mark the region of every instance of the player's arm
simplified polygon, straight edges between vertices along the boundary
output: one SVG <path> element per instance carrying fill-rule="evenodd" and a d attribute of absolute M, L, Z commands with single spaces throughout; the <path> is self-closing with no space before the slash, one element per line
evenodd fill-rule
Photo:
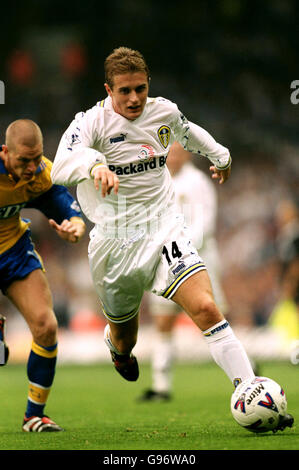
<path fill-rule="evenodd" d="M 101 182 L 101 191 L 103 196 L 110 193 L 113 187 L 116 193 L 118 189 L 118 177 L 107 168 L 106 157 L 100 152 L 92 148 L 99 139 L 99 120 L 97 106 L 86 113 L 79 113 L 61 138 L 52 168 L 51 175 L 52 181 L 57 184 L 68 186 L 75 185 L 87 179 L 94 179 L 95 188 L 99 190 Z"/>
<path fill-rule="evenodd" d="M 228 149 L 220 144 L 205 130 L 196 124 L 189 121 L 181 114 L 175 125 L 175 131 L 177 134 L 177 139 L 183 146 L 187 150 L 193 153 L 206 157 L 211 161 L 212 165 L 210 169 L 212 172 L 212 179 L 218 179 L 220 184 L 224 183 L 228 178 L 230 176 L 232 160 Z"/>
<path fill-rule="evenodd" d="M 64 240 L 69 241 L 67 242 L 75 243 L 79 242 L 84 235 L 86 226 L 82 218 L 77 217 L 73 217 L 69 219 L 65 219 L 59 224 L 53 219 L 49 219 L 49 223 L 56 232 L 58 236 Z"/>
<path fill-rule="evenodd" d="M 218 179 L 220 184 L 222 184 L 229 178 L 231 171 L 231 164 L 232 160 L 228 149 L 220 144 L 205 130 L 199 126 L 189 121 L 189 137 L 187 141 L 187 148 L 188 150 L 208 158 L 212 163 L 211 169 L 213 179 Z"/>
<path fill-rule="evenodd" d="M 26 207 L 40 210 L 49 220 L 51 227 L 55 229 L 58 235 L 63 239 L 72 243 L 78 242 L 84 235 L 86 227 L 78 204 L 68 190 L 62 186 L 53 184 L 50 189 L 37 198 L 27 204 Z"/>

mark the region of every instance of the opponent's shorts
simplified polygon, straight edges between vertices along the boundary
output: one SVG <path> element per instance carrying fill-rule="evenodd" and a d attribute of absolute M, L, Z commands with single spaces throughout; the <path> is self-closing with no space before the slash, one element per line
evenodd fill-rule
<path fill-rule="evenodd" d="M 192 244 L 188 231 L 183 222 L 183 216 L 179 215 L 168 220 L 159 231 L 148 237 L 144 231 L 136 231 L 132 237 L 125 239 L 105 238 L 96 226 L 90 233 L 89 254 L 89 260 L 92 278 L 97 292 L 101 301 L 104 315 L 111 321 L 117 323 L 125 322 L 133 318 L 138 312 L 143 295 L 145 291 L 150 291 L 169 300 L 184 281 L 197 272 L 206 269 L 204 264 L 196 249 Z"/>
<path fill-rule="evenodd" d="M 37 269 L 44 269 L 41 258 L 36 251 L 33 243 L 31 239 L 31 233 L 28 229 L 17 242 L 15 245 L 0 255 L 0 288 L 4 294 L 9 285 L 14 281 L 22 279 L 28 275 L 31 272 Z"/>

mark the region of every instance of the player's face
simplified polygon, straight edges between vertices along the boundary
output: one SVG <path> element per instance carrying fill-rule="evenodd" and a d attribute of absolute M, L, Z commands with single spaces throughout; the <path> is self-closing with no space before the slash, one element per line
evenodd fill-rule
<path fill-rule="evenodd" d="M 21 180 L 29 181 L 34 175 L 38 167 L 41 162 L 43 151 L 43 147 L 42 143 L 37 143 L 34 147 L 30 147 L 23 145 L 17 144 L 13 150 L 8 150 L 6 146 L 5 164 L 6 168 L 12 175 L 16 181 Z"/>
<path fill-rule="evenodd" d="M 147 75 L 143 72 L 136 72 L 132 73 L 127 73 L 113 76 L 113 86 L 111 89 L 107 83 L 105 83 L 105 87 L 108 94 L 112 100 L 114 111 L 126 118 L 130 120 L 134 120 L 140 116 L 144 109 L 148 95 L 149 85 Z"/>

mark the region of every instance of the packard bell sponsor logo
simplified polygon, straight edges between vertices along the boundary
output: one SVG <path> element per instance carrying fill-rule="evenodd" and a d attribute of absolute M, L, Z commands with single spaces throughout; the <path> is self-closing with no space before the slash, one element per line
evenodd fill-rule
<path fill-rule="evenodd" d="M 108 165 L 109 169 L 114 172 L 118 175 L 125 175 L 141 173 L 142 172 L 147 171 L 150 169 L 154 169 L 158 167 L 162 167 L 164 166 L 166 162 L 166 158 L 165 156 L 161 156 L 153 159 L 151 161 L 147 161 L 138 163 L 131 163 L 130 165 L 122 166 Z"/>

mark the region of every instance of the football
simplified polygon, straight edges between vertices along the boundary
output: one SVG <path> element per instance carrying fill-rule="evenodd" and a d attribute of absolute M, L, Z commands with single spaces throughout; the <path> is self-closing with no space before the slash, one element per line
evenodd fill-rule
<path fill-rule="evenodd" d="M 250 431 L 258 433 L 274 430 L 280 422 L 282 416 L 286 415 L 287 405 L 286 396 L 281 386 L 272 379 L 265 377 L 256 377 L 253 379 L 249 379 L 242 382 L 237 386 L 231 398 L 231 411 L 234 418 L 238 424 Z"/>

